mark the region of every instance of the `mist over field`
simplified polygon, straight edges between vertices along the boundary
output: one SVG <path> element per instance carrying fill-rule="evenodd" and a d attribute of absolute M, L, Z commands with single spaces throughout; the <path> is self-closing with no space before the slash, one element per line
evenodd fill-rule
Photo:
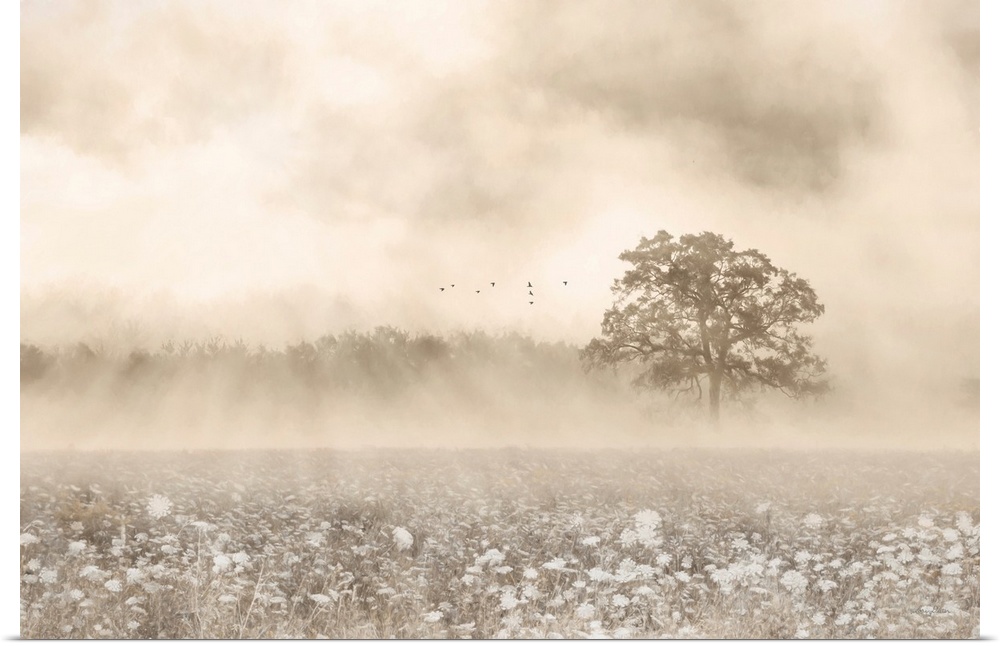
<path fill-rule="evenodd" d="M 427 446 L 606 446 L 747 445 L 795 447 L 978 448 L 979 304 L 979 14 L 976 2 L 442 2 L 419 3 L 33 2 L 21 9 L 21 281 L 22 449 Z M 660 229 L 676 234 L 716 231 L 810 281 L 827 312 L 804 330 L 827 363 L 832 392 L 817 402 L 795 402 L 773 393 L 723 405 L 721 431 L 710 431 L 697 411 L 665 394 L 633 391 L 628 370 L 585 372 L 577 351 L 600 333 L 612 281 L 626 269 L 617 256 Z M 320 348 L 325 337 L 377 336 L 380 328 L 403 334 L 414 347 L 399 352 L 386 340 L 333 357 Z M 166 352 L 186 344 L 245 348 L 225 355 Z M 441 356 L 418 350 L 422 338 L 442 339 Z"/>

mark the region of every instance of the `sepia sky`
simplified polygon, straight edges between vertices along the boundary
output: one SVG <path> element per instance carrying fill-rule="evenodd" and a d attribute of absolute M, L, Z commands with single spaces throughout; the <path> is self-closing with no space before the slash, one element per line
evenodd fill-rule
<path fill-rule="evenodd" d="M 854 384 L 874 376 L 897 387 L 934 387 L 979 374 L 979 6 L 974 1 L 716 1 L 308 2 L 28 2 L 21 4 L 21 251 L 22 337 L 46 337 L 54 323 L 24 304 L 56 292 L 84 300 L 110 287 L 148 320 L 180 315 L 217 332 L 276 342 L 345 327 L 387 323 L 410 329 L 516 329 L 536 336 L 582 343 L 598 333 L 612 280 L 626 269 L 616 256 L 646 234 L 716 231 L 810 280 L 828 311 L 812 330 L 835 375 Z M 530 307 L 524 285 L 540 286 Z"/>

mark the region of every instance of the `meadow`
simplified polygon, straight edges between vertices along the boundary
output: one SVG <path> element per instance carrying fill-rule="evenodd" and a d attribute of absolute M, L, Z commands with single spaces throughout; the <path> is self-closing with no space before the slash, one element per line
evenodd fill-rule
<path fill-rule="evenodd" d="M 739 450 L 583 451 L 499 449 L 465 450 L 114 452 L 34 452 L 21 455 L 21 637 L 29 638 L 551 638 L 608 637 L 825 638 L 974 638 L 979 636 L 979 455 L 975 452 L 899 452 Z"/>

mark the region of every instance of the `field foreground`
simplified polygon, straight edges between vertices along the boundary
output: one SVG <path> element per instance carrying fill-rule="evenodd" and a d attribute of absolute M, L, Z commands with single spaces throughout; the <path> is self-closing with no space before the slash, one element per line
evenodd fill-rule
<path fill-rule="evenodd" d="M 307 451 L 163 453 L 35 453 L 21 457 L 21 636 L 29 638 L 308 638 L 475 637 L 975 638 L 979 633 L 979 453 L 893 453 L 684 450 L 658 452 L 464 451 L 380 451 L 365 452 Z"/>

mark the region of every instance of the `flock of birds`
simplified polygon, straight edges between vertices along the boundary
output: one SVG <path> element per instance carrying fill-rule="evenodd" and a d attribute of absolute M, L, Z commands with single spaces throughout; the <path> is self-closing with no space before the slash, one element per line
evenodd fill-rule
<path fill-rule="evenodd" d="M 534 305 L 534 290 L 535 288 L 529 280 L 526 287 L 528 291 L 528 295 L 532 300 L 527 301 L 529 305 Z M 491 288 L 495 288 L 497 282 L 489 282 Z M 438 287 L 441 292 L 446 291 L 449 287 Z M 562 281 L 563 286 L 567 286 L 569 281 Z M 477 294 L 481 293 L 482 289 L 476 289 L 475 292 Z M 450 288 L 455 288 L 456 284 L 451 284 L 450 283 Z"/>

